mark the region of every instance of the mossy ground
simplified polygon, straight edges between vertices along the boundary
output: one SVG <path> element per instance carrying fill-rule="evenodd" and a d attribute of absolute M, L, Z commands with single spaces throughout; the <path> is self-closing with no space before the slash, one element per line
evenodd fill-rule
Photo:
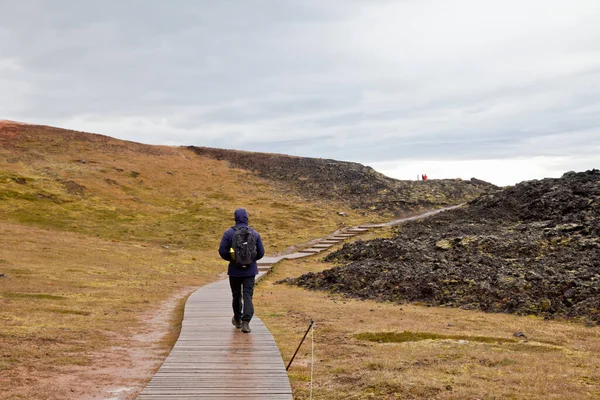
<path fill-rule="evenodd" d="M 366 332 L 355 335 L 355 338 L 359 340 L 366 340 L 371 342 L 386 343 L 396 343 L 413 342 L 423 340 L 459 340 L 482 343 L 505 343 L 503 342 L 513 343 L 517 340 L 497 337 L 467 336 L 465 335 L 448 335 L 426 332 L 418 332 L 404 331 L 402 332 Z"/>

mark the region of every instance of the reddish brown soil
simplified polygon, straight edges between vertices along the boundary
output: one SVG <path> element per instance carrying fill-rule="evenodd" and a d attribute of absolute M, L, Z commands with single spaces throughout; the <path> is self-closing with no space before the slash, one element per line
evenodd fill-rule
<path fill-rule="evenodd" d="M 114 343 L 127 343 L 121 347 L 113 347 L 102 353 L 90 353 L 91 366 L 71 366 L 57 367 L 52 370 L 30 377 L 31 384 L 18 395 L 28 399 L 55 399 L 59 398 L 85 400 L 131 400 L 136 398 L 168 355 L 168 344 L 163 340 L 173 323 L 172 319 L 175 309 L 183 298 L 187 297 L 196 288 L 185 288 L 159 307 L 139 316 L 139 320 L 143 322 L 143 328 L 127 337 L 118 336 L 107 331 L 103 334 L 114 335 Z M 0 391 L 0 399 L 13 399 L 14 392 L 6 397 Z"/>
<path fill-rule="evenodd" d="M 14 121 L 4 120 L 0 120 L 0 143 L 4 142 L 17 136 L 18 130 L 14 128 L 27 124 Z"/>
<path fill-rule="evenodd" d="M 82 400 L 126 400 L 135 399 L 158 369 L 171 349 L 165 349 L 166 345 L 162 340 L 173 323 L 172 319 L 175 310 L 181 299 L 185 298 L 196 288 L 185 288 L 160 306 L 159 310 L 151 310 L 144 315 L 140 315 L 139 319 L 144 322 L 144 328 L 130 337 L 130 343 L 125 347 L 112 348 L 108 354 L 95 354 L 101 367 L 90 371 L 89 368 L 82 368 L 78 377 L 66 376 L 66 378 L 75 382 L 88 382 L 89 386 L 85 390 L 79 385 L 81 392 L 78 398 Z"/>
<path fill-rule="evenodd" d="M 1 126 L 12 125 L 28 125 L 28 124 L 16 121 L 6 120 L 0 120 L 0 128 Z"/>

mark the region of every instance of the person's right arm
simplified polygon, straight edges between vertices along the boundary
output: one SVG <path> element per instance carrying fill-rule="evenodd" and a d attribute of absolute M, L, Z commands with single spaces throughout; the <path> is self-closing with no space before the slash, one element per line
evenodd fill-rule
<path fill-rule="evenodd" d="M 265 252 L 264 248 L 260 234 L 259 235 L 257 231 L 257 255 L 256 260 L 261 260 L 259 259 L 263 258 Z"/>
<path fill-rule="evenodd" d="M 223 235 L 218 251 L 222 259 L 226 260 L 227 261 L 231 261 L 229 250 L 231 246 L 231 240 L 228 236 L 228 231 L 226 231 Z"/>

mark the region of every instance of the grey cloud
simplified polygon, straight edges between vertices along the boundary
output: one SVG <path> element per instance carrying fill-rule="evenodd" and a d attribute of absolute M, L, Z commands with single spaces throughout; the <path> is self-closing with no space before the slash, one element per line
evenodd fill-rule
<path fill-rule="evenodd" d="M 501 159 L 555 155 L 587 155 L 598 146 L 600 119 L 600 30 L 597 26 L 600 4 L 595 1 L 532 0 L 527 7 L 515 0 L 501 2 L 459 1 L 322 1 L 282 2 L 273 0 L 218 2 L 183 0 L 171 1 L 0 0 L 0 13 L 9 15 L 0 28 L 0 117 L 56 125 L 150 143 L 210 145 L 366 162 L 398 160 Z"/>

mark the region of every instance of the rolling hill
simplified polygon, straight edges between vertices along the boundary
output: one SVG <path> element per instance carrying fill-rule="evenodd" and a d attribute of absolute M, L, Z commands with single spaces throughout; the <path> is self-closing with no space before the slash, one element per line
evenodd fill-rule
<path fill-rule="evenodd" d="M 42 126 L 4 122 L 0 124 L 0 234 L 2 249 L 0 256 L 0 318 L 3 322 L 0 334 L 0 387 L 6 388 L 0 398 L 60 399 L 65 398 L 103 398 L 102 390 L 109 385 L 143 386 L 177 336 L 183 301 L 196 287 L 224 277 L 224 265 L 216 253 L 221 233 L 232 224 L 232 210 L 243 205 L 249 212 L 251 224 L 261 232 L 269 254 L 275 253 L 337 230 L 340 226 L 379 221 L 424 209 L 466 201 L 495 188 L 479 182 L 446 181 L 404 182 L 390 179 L 360 164 L 262 153 L 249 153 L 192 147 L 150 146 L 100 135 Z"/>

